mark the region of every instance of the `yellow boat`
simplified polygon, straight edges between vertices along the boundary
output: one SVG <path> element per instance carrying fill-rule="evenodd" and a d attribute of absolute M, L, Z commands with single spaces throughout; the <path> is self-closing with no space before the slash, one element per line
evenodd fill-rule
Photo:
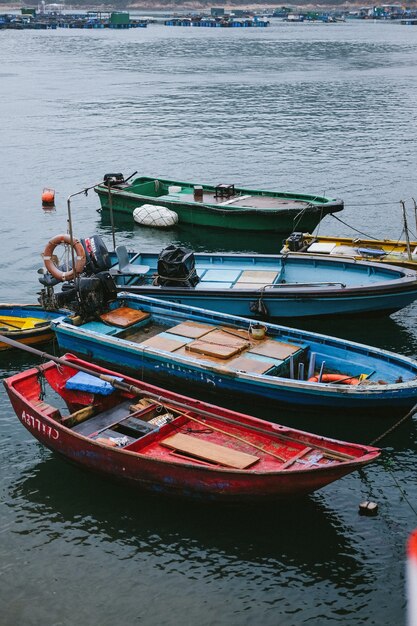
<path fill-rule="evenodd" d="M 285 241 L 280 253 L 297 253 L 322 254 L 340 257 L 346 257 L 401 266 L 417 270 L 417 241 L 397 241 L 386 239 L 380 240 L 353 238 L 317 236 L 307 233 L 292 233 Z"/>
<path fill-rule="evenodd" d="M 48 342 L 52 339 L 53 335 L 51 328 L 51 321 L 65 314 L 65 311 L 54 311 L 56 312 L 45 311 L 41 306 L 37 305 L 7 304 L 0 304 L 0 334 L 25 344 L 30 345 Z M 11 348 L 6 344 L 0 341 L 0 350 L 6 350 Z"/>

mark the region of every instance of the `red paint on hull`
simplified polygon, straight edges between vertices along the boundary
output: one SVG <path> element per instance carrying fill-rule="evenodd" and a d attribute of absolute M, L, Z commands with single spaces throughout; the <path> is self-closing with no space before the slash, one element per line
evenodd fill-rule
<path fill-rule="evenodd" d="M 164 404 L 169 406 L 169 401 L 187 405 L 187 413 L 203 421 L 207 428 L 203 429 L 184 414 L 158 431 L 141 437 L 124 448 L 110 447 L 78 433 L 60 423 L 55 410 L 39 401 L 38 368 L 7 378 L 4 383 L 15 411 L 22 424 L 44 445 L 85 469 L 122 480 L 146 490 L 177 496 L 219 501 L 263 501 L 308 494 L 367 464 L 379 456 L 379 449 L 340 442 L 271 423 L 179 395 L 124 376 L 125 382 L 140 388 L 145 395 L 151 393 L 164 396 Z M 159 442 L 186 426 L 197 442 L 203 440 L 223 446 L 228 442 L 232 451 L 258 456 L 258 462 L 244 469 L 235 469 L 205 462 L 195 458 L 175 454 Z M 50 363 L 41 367 L 48 381 L 65 399 L 71 412 L 94 401 L 103 409 L 109 408 L 121 392 L 117 391 L 105 398 L 82 392 L 69 392 L 64 386 L 67 379 L 75 373 L 72 368 L 58 368 Z M 110 371 L 86 363 L 73 357 L 66 357 L 103 374 Z M 307 449 L 314 450 L 304 454 Z M 325 449 L 327 453 L 319 455 Z"/>

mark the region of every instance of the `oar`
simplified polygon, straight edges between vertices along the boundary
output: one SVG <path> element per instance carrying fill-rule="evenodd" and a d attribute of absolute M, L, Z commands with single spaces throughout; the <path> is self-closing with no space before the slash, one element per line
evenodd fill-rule
<path fill-rule="evenodd" d="M 204 412 L 182 403 L 175 402 L 156 394 L 148 393 L 138 387 L 124 383 L 110 376 L 99 373 L 59 357 L 55 357 L 46 353 L 30 347 L 0 335 L 0 341 L 4 340 L 13 347 L 20 348 L 43 358 L 47 358 L 56 363 L 70 367 L 97 377 L 104 381 L 109 383 L 116 388 L 153 399 L 159 406 L 164 406 L 164 402 L 172 406 L 184 408 L 188 410 L 195 410 L 199 413 L 208 415 L 212 417 L 216 417 L 221 420 L 221 416 L 217 416 L 208 412 Z M 278 459 L 282 462 L 287 460 L 276 453 L 271 452 L 238 436 L 211 425 L 212 429 L 236 439 Z M 206 426 L 206 424 L 200 420 L 191 416 L 179 409 L 178 413 L 193 421 Z"/>
<path fill-rule="evenodd" d="M 13 324 L 10 322 L 5 322 L 7 326 L 9 326 L 13 328 L 18 329 L 20 330 L 21 328 L 20 326 Z M 5 329 L 6 331 L 8 330 L 7 327 L 4 327 L 0 330 L 4 331 Z"/>
<path fill-rule="evenodd" d="M 27 345 L 21 343 L 7 337 L 0 335 L 0 342 L 4 342 L 12 347 L 24 350 L 41 358 L 50 360 L 58 364 L 89 374 L 110 384 L 115 388 L 135 395 L 144 396 L 153 400 L 159 403 L 166 403 L 176 408 L 195 411 L 202 416 L 214 418 L 229 423 L 241 424 L 240 422 L 197 407 L 193 407 L 160 395 L 149 392 L 105 374 L 101 374 L 89 368 L 81 366 L 66 359 L 54 356 Z M 309 442 L 308 445 L 313 448 L 317 449 L 342 461 L 346 461 L 357 460 L 355 456 L 327 448 L 321 445 Z M 259 427 L 251 426 L 244 424 L 252 430 L 263 433 L 269 436 L 274 435 L 285 440 L 297 443 L 304 443 L 295 438 L 279 433 L 272 433 L 265 429 Z"/>

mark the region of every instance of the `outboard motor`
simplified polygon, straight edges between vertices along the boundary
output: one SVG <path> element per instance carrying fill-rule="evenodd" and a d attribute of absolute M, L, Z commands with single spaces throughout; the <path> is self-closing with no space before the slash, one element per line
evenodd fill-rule
<path fill-rule="evenodd" d="M 157 284 L 161 286 L 166 286 L 192 288 L 198 284 L 199 278 L 195 269 L 195 260 L 193 251 L 181 246 L 171 245 L 161 251 L 158 260 L 158 271 Z"/>
<path fill-rule="evenodd" d="M 73 282 L 64 283 L 61 291 L 55 294 L 52 288 L 43 289 L 40 294 L 39 303 L 47 310 L 54 310 L 60 308 L 68 308 L 85 319 L 94 317 L 107 308 L 108 303 L 117 298 L 117 291 L 115 283 L 109 272 L 100 272 L 93 276 L 85 277 L 81 277 L 76 280 L 76 284 Z"/>
<path fill-rule="evenodd" d="M 39 282 L 44 286 L 39 295 L 39 302 L 47 310 L 52 310 L 63 307 L 69 308 L 81 315 L 91 317 L 105 307 L 107 302 L 115 299 L 117 295 L 116 286 L 112 277 L 109 272 L 111 262 L 108 249 L 99 235 L 94 235 L 81 241 L 86 257 L 86 264 L 82 273 L 74 280 L 63 283 L 43 269 L 39 271 L 40 275 Z M 72 267 L 71 258 L 61 270 L 68 272 Z M 54 293 L 54 289 L 58 284 L 62 285 L 61 292 Z"/>
<path fill-rule="evenodd" d="M 125 182 L 123 173 L 108 173 L 103 176 L 103 181 L 106 186 L 113 186 L 121 184 Z"/>
<path fill-rule="evenodd" d="M 81 240 L 86 256 L 86 265 L 84 271 L 85 274 L 89 275 L 108 270 L 110 269 L 111 265 L 109 252 L 101 237 L 97 234 Z"/>
<path fill-rule="evenodd" d="M 302 232 L 293 232 L 284 242 L 288 248 L 289 252 L 297 252 L 301 250 L 305 246 L 304 235 Z"/>

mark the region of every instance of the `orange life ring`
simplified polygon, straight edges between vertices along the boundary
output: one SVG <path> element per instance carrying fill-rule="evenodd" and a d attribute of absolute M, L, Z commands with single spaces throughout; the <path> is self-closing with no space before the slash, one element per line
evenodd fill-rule
<path fill-rule="evenodd" d="M 358 385 L 360 381 L 358 378 L 349 377 L 345 374 L 346 375 L 340 374 L 323 374 L 321 378 L 321 383 L 336 383 L 348 385 Z M 309 382 L 319 382 L 319 376 L 313 376 L 308 379 Z"/>
<path fill-rule="evenodd" d="M 44 264 L 49 273 L 55 278 L 63 282 L 68 280 L 72 280 L 74 276 L 74 270 L 72 269 L 67 272 L 64 272 L 55 265 L 53 258 L 53 253 L 56 247 L 61 244 L 66 244 L 71 245 L 71 238 L 69 234 L 61 234 L 52 238 L 47 244 L 43 253 Z M 84 249 L 81 243 L 78 239 L 73 239 L 73 246 L 75 254 L 75 273 L 80 274 L 86 265 L 86 258 Z"/>

